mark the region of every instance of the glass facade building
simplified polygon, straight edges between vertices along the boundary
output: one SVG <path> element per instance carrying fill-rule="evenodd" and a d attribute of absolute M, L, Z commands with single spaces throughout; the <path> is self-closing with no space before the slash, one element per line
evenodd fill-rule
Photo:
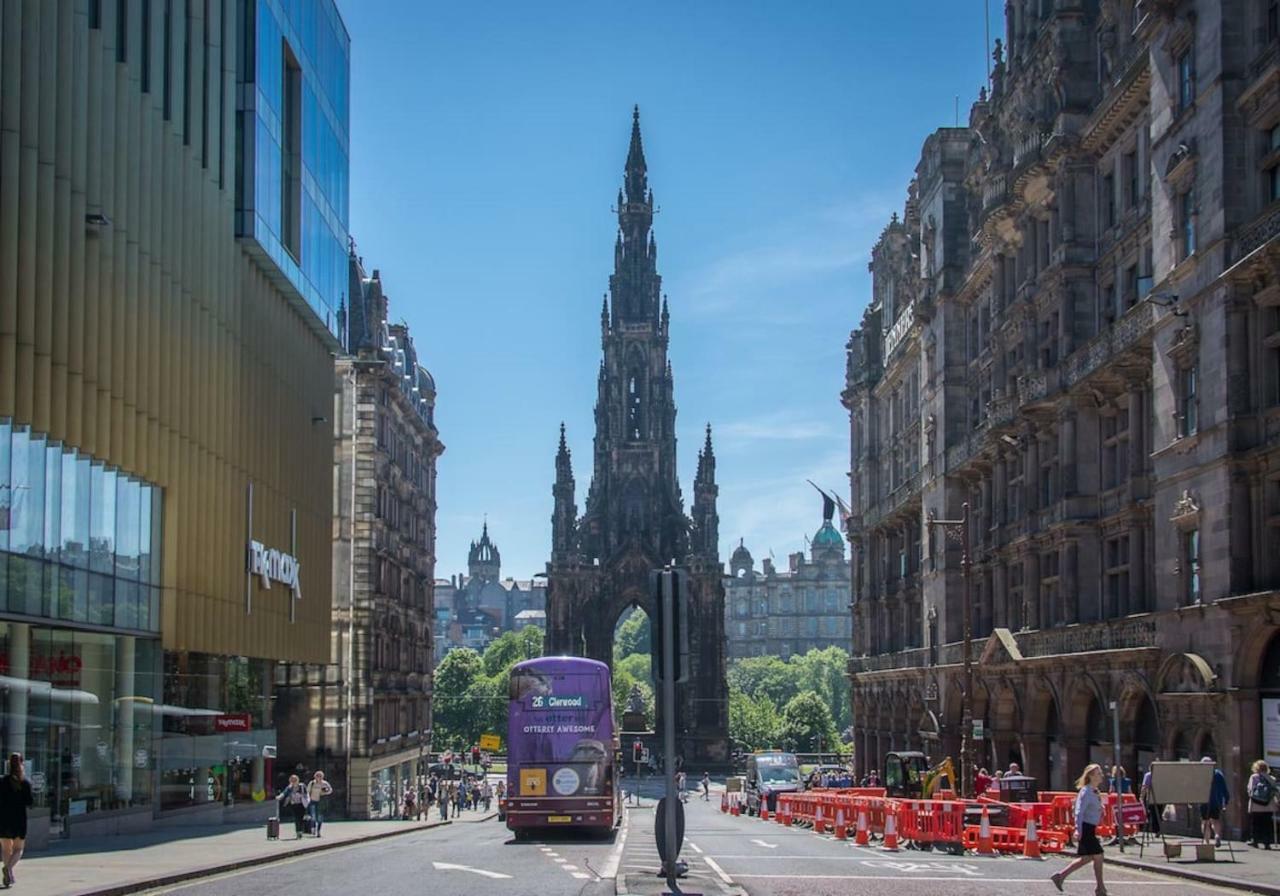
<path fill-rule="evenodd" d="M 238 52 L 239 107 L 237 111 L 237 234 L 253 239 L 252 247 L 299 293 L 331 339 L 339 339 L 338 310 L 346 299 L 349 195 L 349 36 L 332 0 L 244 0 Z"/>

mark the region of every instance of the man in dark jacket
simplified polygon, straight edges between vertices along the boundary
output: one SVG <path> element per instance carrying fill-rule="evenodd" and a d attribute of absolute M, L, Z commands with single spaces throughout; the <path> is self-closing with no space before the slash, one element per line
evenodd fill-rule
<path fill-rule="evenodd" d="M 1216 847 L 1221 847 L 1222 825 L 1222 812 L 1229 803 L 1230 798 L 1225 776 L 1221 770 L 1214 768 L 1209 802 L 1200 806 L 1200 813 L 1202 821 L 1202 836 L 1205 843 L 1212 839 Z M 1205 755 L 1201 761 L 1210 764 L 1214 764 L 1214 758 Z"/>

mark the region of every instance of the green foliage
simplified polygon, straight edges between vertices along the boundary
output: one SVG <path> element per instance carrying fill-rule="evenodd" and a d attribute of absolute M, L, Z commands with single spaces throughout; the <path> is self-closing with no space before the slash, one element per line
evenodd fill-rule
<path fill-rule="evenodd" d="M 476 682 L 484 676 L 484 661 L 474 649 L 458 648 L 449 652 L 437 666 L 434 674 L 433 721 L 433 748 L 438 749 L 463 749 L 469 746 L 468 738 L 474 724 L 472 689 Z"/>
<path fill-rule="evenodd" d="M 516 663 L 542 655 L 543 638 L 541 630 L 530 624 L 519 631 L 506 632 L 489 644 L 483 655 L 484 670 L 486 675 L 507 674 L 512 666 Z"/>
<path fill-rule="evenodd" d="M 796 655 L 785 661 L 775 656 L 748 657 L 733 661 L 728 667 L 727 677 L 731 695 L 736 692 L 771 705 L 776 711 L 804 691 L 811 691 L 818 695 L 826 706 L 837 730 L 842 731 L 851 724 L 850 690 L 847 675 L 848 653 L 837 647 L 830 647 L 823 650 L 812 650 L 802 655 Z"/>
<path fill-rule="evenodd" d="M 625 612 L 615 631 L 614 642 L 614 657 L 615 661 L 637 654 L 651 654 L 651 636 L 649 618 L 642 610 L 632 607 Z"/>
<path fill-rule="evenodd" d="M 644 699 L 644 728 L 651 731 L 655 716 L 655 695 L 653 687 L 647 676 L 647 658 L 645 658 L 646 678 L 638 678 L 625 669 L 615 668 L 612 677 L 612 692 L 616 722 L 621 722 L 630 702 L 630 697 L 633 687 L 638 687 Z"/>
<path fill-rule="evenodd" d="M 787 662 L 775 656 L 759 656 L 740 659 L 730 665 L 727 675 L 730 689 L 735 689 L 755 698 L 766 700 L 776 707 L 782 706 L 800 691 L 795 669 Z"/>
<path fill-rule="evenodd" d="M 816 752 L 839 749 L 841 745 L 830 711 L 821 696 L 812 691 L 804 691 L 789 701 L 783 709 L 781 735 L 786 748 L 795 752 Z"/>
<path fill-rule="evenodd" d="M 765 699 L 751 697 L 740 691 L 731 690 L 729 701 L 729 734 L 735 746 L 747 752 L 777 747 L 781 742 L 781 718 L 774 704 Z"/>

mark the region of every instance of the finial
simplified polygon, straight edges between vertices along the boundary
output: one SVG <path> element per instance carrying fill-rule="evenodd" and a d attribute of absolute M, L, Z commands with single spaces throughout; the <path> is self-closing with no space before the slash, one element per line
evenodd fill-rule
<path fill-rule="evenodd" d="M 706 432 L 705 449 L 706 453 L 710 454 L 712 450 L 712 429 L 709 421 L 706 425 Z"/>
<path fill-rule="evenodd" d="M 562 451 L 566 449 L 566 430 L 565 423 L 561 420 L 560 427 L 560 432 L 559 447 Z"/>
<path fill-rule="evenodd" d="M 633 105 L 633 123 L 638 125 L 639 119 L 639 110 L 638 103 Z"/>

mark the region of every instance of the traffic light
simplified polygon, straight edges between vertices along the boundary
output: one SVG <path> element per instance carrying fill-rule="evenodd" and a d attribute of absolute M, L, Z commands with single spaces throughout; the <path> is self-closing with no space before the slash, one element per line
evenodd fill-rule
<path fill-rule="evenodd" d="M 644 747 L 641 741 L 637 740 L 633 742 L 633 761 L 638 764 L 643 761 Z"/>
<path fill-rule="evenodd" d="M 663 650 L 665 645 L 664 632 L 664 589 L 670 589 L 673 607 L 674 678 L 676 683 L 686 683 L 689 677 L 688 604 L 688 574 L 684 569 L 667 569 L 651 573 L 651 591 L 656 612 L 651 621 L 652 663 L 651 667 L 654 680 L 659 683 L 664 680 Z"/>

